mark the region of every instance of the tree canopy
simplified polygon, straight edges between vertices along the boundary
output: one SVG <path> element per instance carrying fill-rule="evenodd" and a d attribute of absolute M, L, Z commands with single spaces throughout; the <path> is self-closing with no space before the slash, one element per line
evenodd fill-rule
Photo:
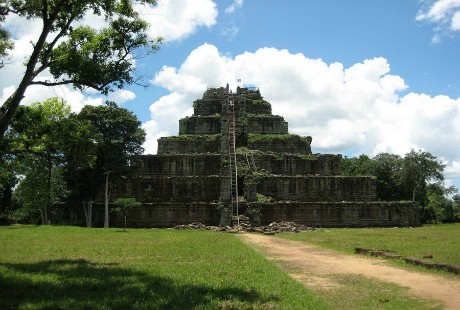
<path fill-rule="evenodd" d="M 30 55 L 26 60 L 25 71 L 19 84 L 14 93 L 2 103 L 0 110 L 0 138 L 2 138 L 24 96 L 26 89 L 32 85 L 54 86 L 59 85 L 71 85 L 77 89 L 91 88 L 105 94 L 117 88 L 121 88 L 128 84 L 135 83 L 134 70 L 134 59 L 158 49 L 161 39 L 152 40 L 148 38 L 146 31 L 149 27 L 148 23 L 137 14 L 134 8 L 134 3 L 147 4 L 155 4 L 157 0 L 32 0 L 5 0 L 0 2 L 0 22 L 4 22 L 6 16 L 13 14 L 25 19 L 39 19 L 43 22 L 40 35 L 34 40 Z M 0 60 L 4 60 L 12 46 L 9 32 L 1 25 L 0 30 Z M 85 15 L 91 13 L 104 18 L 105 26 L 99 29 L 83 24 Z M 46 80 L 40 79 L 40 75 L 47 72 L 52 75 L 53 80 Z"/>
<path fill-rule="evenodd" d="M 42 103 L 36 103 L 30 106 L 20 106 L 10 129 L 0 143 L 0 198 L 12 207 L 11 194 L 14 186 L 19 181 L 14 191 L 15 200 L 22 210 L 29 214 L 41 214 L 42 223 L 48 223 L 47 211 L 52 206 L 70 199 L 83 204 L 88 226 L 91 226 L 92 201 L 101 194 L 101 189 L 106 188 L 106 204 L 108 208 L 110 177 L 115 176 L 125 171 L 132 156 L 143 153 L 142 144 L 145 138 L 145 133 L 140 127 L 140 122 L 133 113 L 112 103 L 102 106 L 87 106 L 78 114 L 71 113 L 63 100 L 52 98 Z M 8 212 L 7 208 L 1 208 L 0 217 Z"/>
<path fill-rule="evenodd" d="M 439 161 L 435 156 L 428 152 L 420 150 L 412 150 L 403 157 L 393 154 L 385 153 L 381 153 L 372 158 L 365 155 L 353 158 L 346 158 L 342 159 L 341 172 L 343 176 L 353 176 L 364 175 L 376 177 L 376 187 L 378 199 L 383 200 L 395 201 L 400 200 L 407 200 L 418 201 L 420 208 L 420 218 L 422 223 L 453 220 L 456 208 L 453 200 L 448 197 L 456 192 L 455 187 L 446 187 L 443 183 L 444 177 L 443 173 L 445 165 Z"/>

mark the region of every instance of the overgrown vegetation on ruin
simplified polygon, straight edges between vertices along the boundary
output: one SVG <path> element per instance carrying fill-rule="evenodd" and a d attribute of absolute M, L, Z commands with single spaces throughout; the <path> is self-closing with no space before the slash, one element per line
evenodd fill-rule
<path fill-rule="evenodd" d="M 292 134 L 261 134 L 249 133 L 248 136 L 248 142 L 251 143 L 262 142 L 279 143 L 285 142 L 296 143 L 302 142 L 303 143 L 308 143 L 308 138 Z"/>
<path fill-rule="evenodd" d="M 220 138 L 220 134 L 203 135 L 199 135 L 181 134 L 182 135 L 163 137 L 159 139 L 173 141 L 212 141 L 219 140 Z"/>
<path fill-rule="evenodd" d="M 25 226 L 0 227 L 0 243 L 2 247 L 0 254 L 0 309 L 7 309 L 203 309 L 327 309 L 326 304 L 308 290 L 247 246 L 236 235 L 203 231 L 147 230 L 130 230 L 126 233 L 118 229 L 86 229 L 77 227 Z"/>

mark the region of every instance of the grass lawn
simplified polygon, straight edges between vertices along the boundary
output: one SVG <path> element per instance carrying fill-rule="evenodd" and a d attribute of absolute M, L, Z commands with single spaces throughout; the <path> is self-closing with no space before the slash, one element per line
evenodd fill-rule
<path fill-rule="evenodd" d="M 250 248 L 232 234 L 200 231 L 148 230 L 93 229 L 75 227 L 27 226 L 0 227 L 0 309 L 326 309 L 326 304 L 315 295 Z"/>
<path fill-rule="evenodd" d="M 319 246 L 333 249 L 348 253 L 353 253 L 356 247 L 395 251 L 400 255 L 421 258 L 424 256 L 432 255 L 432 262 L 445 263 L 460 266 L 460 223 L 455 224 L 429 225 L 417 228 L 359 228 L 355 229 L 351 228 L 339 229 L 320 229 L 313 232 L 309 232 L 296 234 L 282 234 L 276 235 L 279 237 L 308 242 Z"/>

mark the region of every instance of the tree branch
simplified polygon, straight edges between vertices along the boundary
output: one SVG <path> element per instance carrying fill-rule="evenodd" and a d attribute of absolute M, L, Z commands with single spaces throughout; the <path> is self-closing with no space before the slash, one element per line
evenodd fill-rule
<path fill-rule="evenodd" d="M 35 76 L 36 76 L 47 68 L 48 68 L 49 64 L 49 57 L 55 45 L 58 41 L 61 38 L 65 35 L 71 24 L 75 19 L 77 17 L 74 15 L 72 15 L 67 22 L 56 36 L 51 43 L 49 43 L 44 53 L 42 65 L 35 71 Z"/>
<path fill-rule="evenodd" d="M 35 85 L 52 86 L 58 86 L 62 85 L 75 84 L 92 88 L 99 91 L 102 91 L 103 89 L 107 84 L 104 84 L 101 86 L 94 85 L 83 81 L 75 80 L 65 80 L 63 81 L 58 82 L 40 81 L 33 81 L 29 84 L 31 85 Z"/>

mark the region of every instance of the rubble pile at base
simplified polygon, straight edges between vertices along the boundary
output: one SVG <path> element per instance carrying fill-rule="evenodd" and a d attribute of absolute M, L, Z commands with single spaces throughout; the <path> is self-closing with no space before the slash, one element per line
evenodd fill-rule
<path fill-rule="evenodd" d="M 195 222 L 190 224 L 184 225 L 178 225 L 173 228 L 179 230 L 205 230 L 218 231 L 229 232 L 234 233 L 239 231 L 258 232 L 268 234 L 272 234 L 284 232 L 299 232 L 314 231 L 317 229 L 314 227 L 298 224 L 294 222 L 273 222 L 266 226 L 252 227 L 248 224 L 242 222 L 240 226 L 229 227 L 231 226 L 222 227 L 214 226 L 207 226 L 199 222 Z"/>
<path fill-rule="evenodd" d="M 314 231 L 317 229 L 314 227 L 298 224 L 294 222 L 273 222 L 268 225 L 269 226 L 264 226 L 262 227 L 264 232 L 271 232 L 275 233 L 284 232 L 293 232 L 310 231 Z"/>

